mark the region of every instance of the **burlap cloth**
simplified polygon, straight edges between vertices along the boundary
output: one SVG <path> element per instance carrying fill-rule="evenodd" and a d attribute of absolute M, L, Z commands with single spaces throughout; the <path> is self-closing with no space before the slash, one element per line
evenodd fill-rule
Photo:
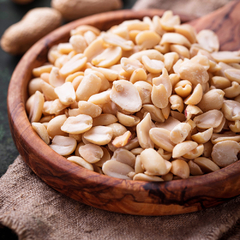
<path fill-rule="evenodd" d="M 75 201 L 57 192 L 48 186 L 37 177 L 19 156 L 0 180 L 0 224 L 1 224 L 11 229 L 18 235 L 19 239 L 53 240 L 92 239 L 123 239 L 128 240 L 141 239 L 188 240 L 227 239 L 231 240 L 236 239 L 240 239 L 240 196 L 224 204 L 195 213 L 172 216 L 152 217 L 125 215 L 109 212 L 93 208 Z M 134 9 L 138 9 L 150 7 L 158 7 L 164 9 L 172 9 L 184 13 L 190 12 L 196 15 L 202 15 L 214 10 L 223 5 L 227 0 L 217 1 L 177 0 L 173 1 L 155 0 L 140 0 L 135 4 Z M 184 8 L 179 8 L 179 1 Z M 196 10 L 192 7 L 200 5 Z"/>

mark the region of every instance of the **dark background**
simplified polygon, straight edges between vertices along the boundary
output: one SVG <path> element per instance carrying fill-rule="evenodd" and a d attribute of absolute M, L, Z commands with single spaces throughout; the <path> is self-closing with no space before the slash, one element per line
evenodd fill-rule
<path fill-rule="evenodd" d="M 18 152 L 14 144 L 10 131 L 8 122 L 7 109 L 7 96 L 8 86 L 13 72 L 17 64 L 21 58 L 21 56 L 13 56 L 4 52 L 0 47 L 0 177 L 5 173 L 9 165 L 12 164 L 15 159 L 18 155 Z M 22 18 L 30 9 L 38 7 L 50 7 L 51 0 L 34 0 L 33 2 L 26 5 L 20 5 L 15 3 L 10 0 L 0 0 L 0 38 L 6 29 L 13 24 L 21 20 Z M 0 225 L 0 240 L 7 240 L 18 239 L 17 237 L 11 230 Z M 130 9 L 134 4 L 137 0 L 123 0 L 123 9 Z"/>

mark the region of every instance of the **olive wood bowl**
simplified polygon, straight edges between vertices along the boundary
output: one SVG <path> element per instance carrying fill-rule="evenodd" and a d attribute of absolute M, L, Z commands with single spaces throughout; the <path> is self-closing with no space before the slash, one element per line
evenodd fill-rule
<path fill-rule="evenodd" d="M 29 81 L 32 77 L 32 69 L 41 65 L 47 60 L 47 53 L 51 46 L 61 42 L 68 42 L 70 30 L 80 25 L 85 24 L 93 25 L 101 30 L 107 30 L 112 26 L 128 19 L 141 19 L 145 16 L 153 17 L 155 15 L 161 16 L 164 10 L 150 10 L 138 11 L 124 10 L 105 13 L 83 18 L 67 24 L 54 31 L 36 43 L 22 58 L 15 69 L 10 82 L 7 99 L 9 122 L 13 139 L 18 150 L 24 160 L 37 176 L 54 189 L 69 197 L 86 204 L 94 207 L 110 211 L 128 214 L 141 215 L 169 215 L 193 212 L 210 207 L 224 202 L 240 194 L 240 161 L 226 167 L 218 171 L 204 175 L 181 180 L 175 180 L 168 182 L 150 182 L 126 180 L 119 179 L 103 175 L 90 171 L 70 162 L 55 152 L 41 140 L 32 128 L 26 113 L 25 104 L 28 96 L 27 91 L 27 86 Z M 238 50 L 240 47 L 240 1 L 233 1 L 224 7 L 202 18 L 191 21 L 194 18 L 180 15 L 182 22 L 190 21 L 197 31 L 206 28 L 214 30 L 219 37 L 222 50 Z"/>

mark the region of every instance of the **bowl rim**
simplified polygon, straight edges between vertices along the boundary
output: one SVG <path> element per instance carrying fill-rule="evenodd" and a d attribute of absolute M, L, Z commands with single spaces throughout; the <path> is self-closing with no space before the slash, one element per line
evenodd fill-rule
<path fill-rule="evenodd" d="M 23 157 L 25 161 L 36 174 L 51 187 L 51 181 L 65 172 L 66 178 L 76 179 L 79 182 L 87 180 L 86 184 L 89 186 L 90 184 L 105 186 L 112 189 L 112 181 L 115 180 L 114 188 L 118 191 L 132 191 L 139 195 L 143 191 L 165 191 L 174 192 L 177 194 L 185 194 L 185 198 L 191 201 L 191 197 L 186 190 L 192 191 L 195 195 L 204 197 L 207 191 L 211 189 L 211 184 L 220 188 L 225 185 L 227 179 L 231 176 L 230 182 L 234 183 L 240 173 L 240 162 L 238 161 L 228 166 L 217 171 L 199 176 L 195 176 L 191 178 L 175 180 L 167 182 L 150 182 L 126 180 L 115 178 L 100 174 L 78 166 L 74 163 L 70 162 L 55 152 L 45 143 L 44 143 L 32 128 L 27 116 L 25 107 L 27 88 L 27 84 L 31 78 L 31 70 L 36 64 L 36 58 L 39 62 L 43 61 L 44 57 L 51 46 L 59 42 L 59 39 L 63 39 L 63 33 L 68 39 L 70 30 L 80 25 L 87 24 L 91 25 L 103 16 L 105 20 L 111 23 L 117 19 L 118 20 L 142 18 L 144 16 L 163 15 L 164 10 L 150 9 L 141 11 L 123 10 L 98 14 L 73 21 L 62 26 L 44 37 L 31 47 L 23 56 L 17 65 L 12 75 L 8 90 L 7 103 L 9 123 L 12 135 L 18 150 Z M 229 190 L 229 187 L 224 187 L 224 190 L 218 190 L 218 193 L 214 192 L 213 195 L 215 195 L 220 199 L 235 197 L 235 192 Z M 50 181 L 46 173 L 42 174 L 44 166 L 53 170 L 47 172 L 53 177 Z M 70 193 L 65 189 L 56 189 L 59 191 L 75 199 L 75 195 Z M 35 165 L 30 158 L 37 158 L 42 159 L 42 162 Z M 107 27 L 103 23 L 102 27 Z M 44 149 L 44 151 L 39 151 L 39 149 Z M 27 83 L 24 79 L 28 79 Z M 155 199 L 154 201 L 160 201 Z"/>

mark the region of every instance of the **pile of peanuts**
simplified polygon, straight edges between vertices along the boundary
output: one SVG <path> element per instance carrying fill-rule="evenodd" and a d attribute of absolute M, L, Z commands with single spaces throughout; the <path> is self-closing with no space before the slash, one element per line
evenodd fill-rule
<path fill-rule="evenodd" d="M 220 51 L 218 38 L 212 30 L 203 30 L 196 34 L 193 27 L 187 24 L 181 24 L 179 16 L 173 15 L 172 11 L 166 11 L 162 16 L 146 17 L 142 20 L 127 20 L 103 33 L 92 26 L 84 25 L 72 30 L 69 42 L 53 46 L 48 53 L 48 62 L 42 66 L 32 69 L 33 77 L 28 86 L 29 98 L 26 103 L 26 109 L 33 128 L 47 145 L 60 155 L 84 168 L 116 178 L 146 181 L 168 181 L 176 179 L 183 179 L 215 171 L 237 161 L 240 147 L 240 52 Z"/>

